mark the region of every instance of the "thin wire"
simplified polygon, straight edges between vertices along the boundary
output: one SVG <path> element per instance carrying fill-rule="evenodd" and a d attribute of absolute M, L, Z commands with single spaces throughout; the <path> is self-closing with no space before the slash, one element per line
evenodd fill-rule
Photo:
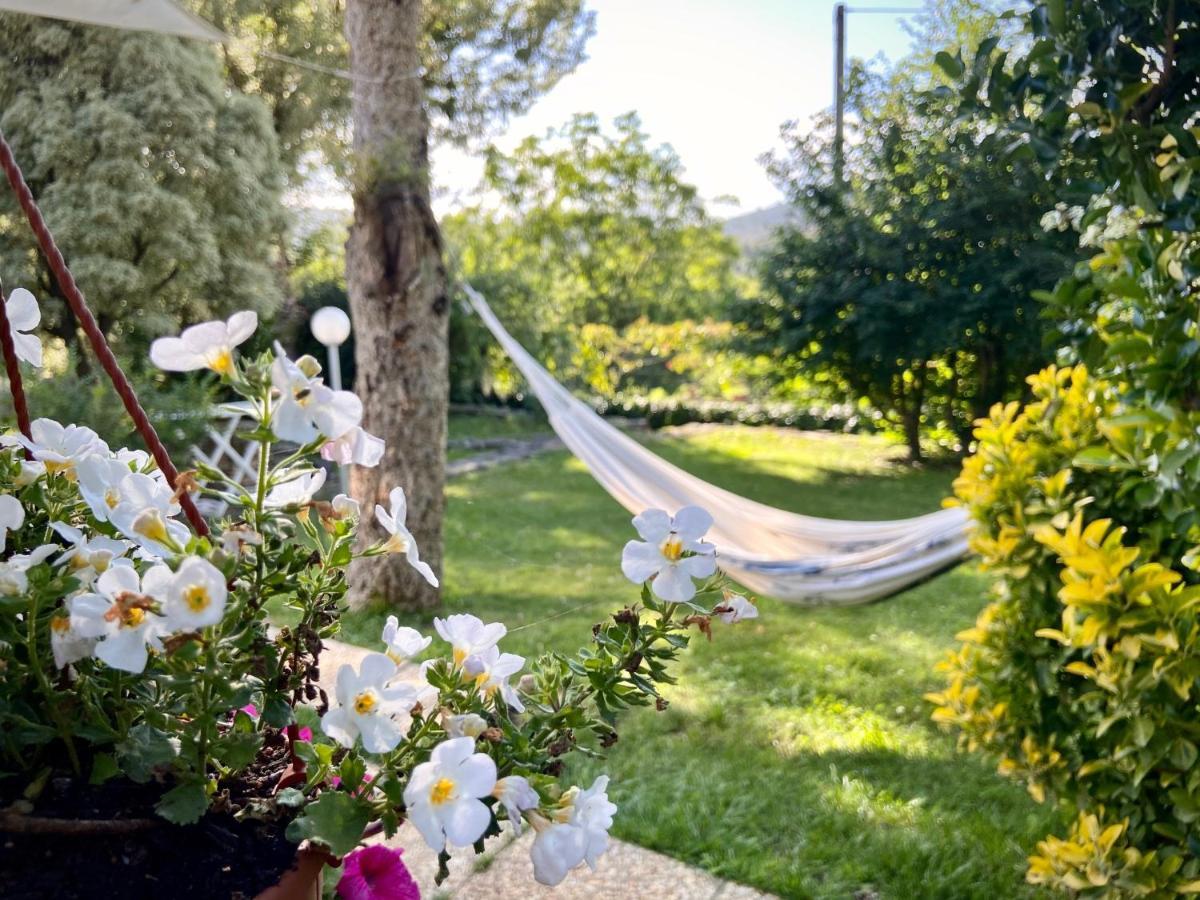
<path fill-rule="evenodd" d="M 512 628 L 507 629 L 507 633 L 513 633 L 528 628 L 538 626 L 555 619 L 561 617 L 574 613 L 586 608 L 593 606 L 598 601 L 591 601 L 566 610 L 564 610 L 533 622 Z"/>
<path fill-rule="evenodd" d="M 421 78 L 424 73 L 419 70 L 388 77 L 359 76 L 348 70 L 330 67 L 288 55 L 264 49 L 257 51 L 257 55 L 305 68 L 345 80 L 370 84 L 386 84 L 410 78 Z"/>

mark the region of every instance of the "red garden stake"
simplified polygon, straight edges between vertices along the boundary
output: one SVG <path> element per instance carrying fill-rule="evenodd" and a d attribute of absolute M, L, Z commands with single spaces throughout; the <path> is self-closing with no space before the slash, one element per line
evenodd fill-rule
<path fill-rule="evenodd" d="M 0 164 L 60 288 L 99 361 L 121 399 L 147 449 L 151 454 L 170 485 L 179 495 L 180 505 L 196 533 L 201 536 L 209 535 L 208 527 L 187 491 L 177 491 L 178 473 L 147 415 L 141 406 L 128 379 L 122 370 L 89 308 L 49 230 L 7 142 L 0 132 Z M 5 315 L 0 340 L 4 347 L 6 364 L 11 378 L 15 365 L 10 331 Z M 20 381 L 11 381 L 15 387 Z"/>
<path fill-rule="evenodd" d="M 7 316 L 6 297 L 0 287 L 0 349 L 3 353 L 5 367 L 7 374 L 15 413 L 20 431 L 27 439 L 32 440 L 28 408 L 18 361 L 15 350 L 10 324 Z M 32 453 L 26 448 L 24 452 L 26 459 L 32 459 Z"/>

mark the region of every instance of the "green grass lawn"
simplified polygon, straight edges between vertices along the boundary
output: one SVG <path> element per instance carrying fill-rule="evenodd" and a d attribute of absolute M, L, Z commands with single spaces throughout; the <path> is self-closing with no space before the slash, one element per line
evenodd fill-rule
<path fill-rule="evenodd" d="M 930 725 L 922 693 L 939 683 L 931 668 L 984 603 L 985 579 L 969 564 L 887 602 L 847 609 L 804 609 L 763 598 L 760 619 L 734 628 L 718 627 L 712 644 L 698 638 L 686 655 L 667 712 L 638 711 L 625 718 L 619 742 L 603 763 L 579 765 L 579 780 L 603 769 L 611 773 L 617 836 L 702 866 L 713 873 L 787 897 L 998 898 L 1031 896 L 1023 882 L 1024 856 L 1055 823 L 1052 815 L 995 774 L 992 765 L 956 752 L 951 739 Z M 446 608 L 508 623 L 504 649 L 532 656 L 545 649 L 570 650 L 587 640 L 591 625 L 637 595 L 619 572 L 620 547 L 633 535 L 628 516 L 566 453 L 555 453 L 455 480 L 448 485 Z M 730 427 L 655 442 L 656 450 L 694 473 L 745 495 L 789 509 L 831 517 L 868 519 L 907 516 L 936 509 L 953 476 L 952 468 L 917 470 L 892 462 L 903 453 L 879 438 L 795 434 Z M 375 646 L 385 612 L 346 617 L 345 638 Z M 429 620 L 411 616 L 409 623 L 429 630 Z"/>
<path fill-rule="evenodd" d="M 522 438 L 548 434 L 551 430 L 546 418 L 540 413 L 522 410 L 512 410 L 506 414 L 454 413 L 449 417 L 448 428 L 448 436 L 450 440 L 466 438 L 482 439 L 491 438 Z"/>

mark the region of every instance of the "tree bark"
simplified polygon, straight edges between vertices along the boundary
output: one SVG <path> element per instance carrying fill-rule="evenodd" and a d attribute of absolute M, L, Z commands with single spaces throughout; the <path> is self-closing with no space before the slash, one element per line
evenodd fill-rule
<path fill-rule="evenodd" d="M 439 230 L 430 205 L 428 154 L 429 123 L 424 108 L 418 48 L 421 32 L 421 0 L 348 0 L 344 22 L 355 80 L 352 107 L 354 162 L 354 221 L 347 244 L 346 265 L 350 307 L 355 329 L 356 389 L 364 401 L 364 427 L 386 440 L 387 450 L 378 468 L 354 468 L 351 493 L 363 504 L 362 541 L 368 543 L 383 537 L 373 517 L 374 503 L 386 505 L 388 492 L 399 484 L 408 496 L 408 524 L 424 558 L 440 576 L 442 565 L 442 525 L 448 381 L 448 301 Z M 357 561 L 350 570 L 350 604 L 360 606 L 375 600 L 413 610 L 435 607 L 441 598 L 399 555 Z"/>

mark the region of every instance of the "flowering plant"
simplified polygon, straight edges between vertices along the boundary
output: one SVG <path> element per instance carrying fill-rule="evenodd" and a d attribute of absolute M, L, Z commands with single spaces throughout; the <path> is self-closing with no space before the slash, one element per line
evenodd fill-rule
<path fill-rule="evenodd" d="M 615 814 L 603 775 L 587 788 L 562 786 L 563 759 L 572 749 L 592 754 L 616 741 L 615 715 L 630 706 L 667 706 L 658 689 L 695 627 L 710 637 L 713 618 L 729 623 L 758 615 L 753 604 L 727 588 L 704 536 L 712 521 L 702 510 L 648 511 L 633 520 L 641 539 L 625 547 L 622 570 L 641 587 L 640 599 L 593 628 L 591 645 L 572 656 L 549 652 L 533 663 L 500 649 L 506 627 L 461 614 L 433 620 L 443 652 L 412 665 L 434 640 L 390 618 L 379 651 L 339 670 L 331 697 L 320 685 L 321 641 L 336 634 L 347 568 L 356 558 L 397 552 L 436 586 L 405 523 L 405 495 L 399 486 L 372 512 L 389 537 L 369 546 L 355 537 L 361 506 L 343 493 L 325 501 L 322 459 L 375 466 L 384 445 L 361 426 L 362 404 L 353 393 L 327 388 L 312 357 L 291 360 L 280 347 L 257 358 L 239 357 L 236 348 L 256 330 L 254 313 L 240 313 L 155 342 L 150 359 L 165 371 L 209 369 L 248 404 L 258 449 L 257 481 L 249 488 L 211 466 L 180 474 L 173 488 L 144 451 L 110 448 L 90 428 L 41 419 L 0 441 L 0 768 L 21 778 L 25 797 L 35 799 L 51 772 L 64 770 L 95 783 L 118 777 L 163 785 L 156 812 L 173 823 L 193 823 L 212 810 L 287 824 L 287 834 L 346 857 L 374 830 L 391 834 L 407 818 L 446 864 L 453 847 L 480 847 L 506 823 L 534 827 L 533 860 L 538 881 L 555 885 L 583 861 L 595 867 Z M 184 492 L 223 502 L 226 512 L 207 535 L 194 534 L 178 517 Z M 373 850 L 348 865 L 346 892 L 378 873 L 407 884 L 396 865 Z M 35 327 L 37 304 L 23 291 L 10 299 L 10 319 Z M 272 630 L 269 617 L 285 607 L 295 624 Z M 21 358 L 36 363 L 31 334 L 22 333 Z"/>

